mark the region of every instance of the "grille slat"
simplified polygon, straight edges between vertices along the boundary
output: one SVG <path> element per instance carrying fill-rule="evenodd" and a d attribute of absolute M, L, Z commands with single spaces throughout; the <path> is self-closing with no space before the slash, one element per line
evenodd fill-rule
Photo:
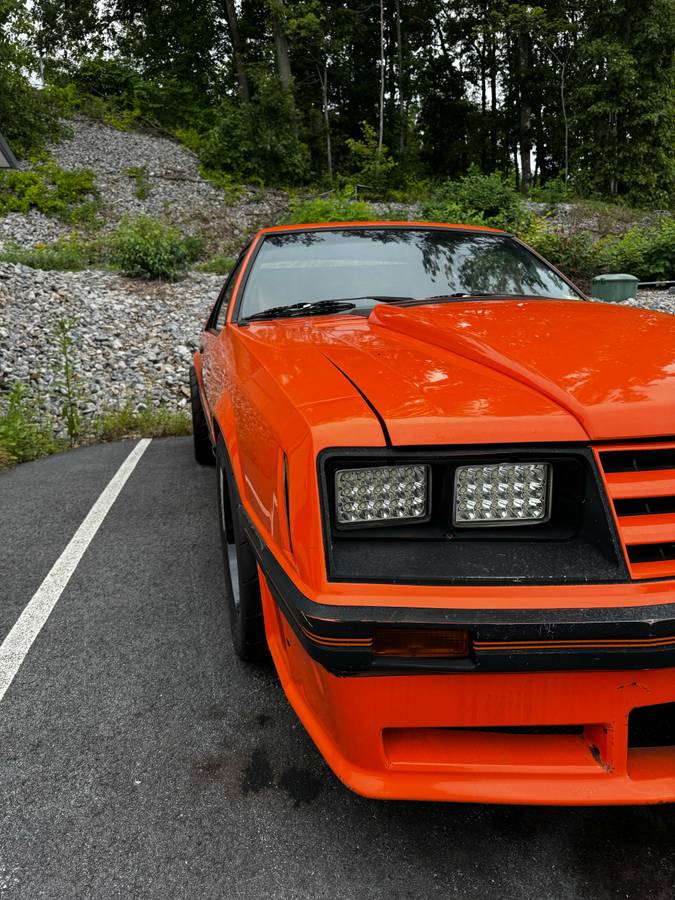
<path fill-rule="evenodd" d="M 675 444 L 670 444 L 648 447 L 619 447 L 598 452 L 597 456 L 603 469 L 608 494 L 613 502 L 617 525 L 625 550 L 632 579 L 664 578 L 675 577 Z"/>
<path fill-rule="evenodd" d="M 619 525 L 626 545 L 660 544 L 675 541 L 675 513 L 665 515 L 648 515 L 619 517 Z"/>

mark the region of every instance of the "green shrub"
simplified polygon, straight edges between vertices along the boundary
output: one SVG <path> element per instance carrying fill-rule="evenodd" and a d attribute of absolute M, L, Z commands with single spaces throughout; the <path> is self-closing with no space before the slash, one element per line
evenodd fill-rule
<path fill-rule="evenodd" d="M 38 244 L 29 249 L 10 246 L 0 252 L 0 261 L 21 264 L 34 269 L 74 271 L 78 271 L 101 262 L 103 250 L 100 241 L 84 241 L 76 234 L 72 234 L 67 237 L 61 238 L 52 244 Z"/>
<path fill-rule="evenodd" d="M 310 199 L 292 199 L 289 212 L 283 221 L 289 224 L 300 224 L 307 223 L 372 220 L 378 218 L 370 205 L 364 201 L 355 200 L 353 191 L 347 188 L 342 191 L 337 191 L 329 196 Z"/>
<path fill-rule="evenodd" d="M 173 135 L 179 142 L 183 144 L 196 155 L 199 156 L 204 147 L 205 139 L 204 133 L 193 127 L 177 128 L 173 129 Z"/>
<path fill-rule="evenodd" d="M 641 281 L 668 280 L 675 277 L 675 218 L 663 218 L 659 224 L 646 228 L 635 226 L 622 235 L 611 235 L 601 239 L 597 244 L 598 260 L 598 271 L 603 272 L 622 272 L 637 276 Z"/>
<path fill-rule="evenodd" d="M 177 229 L 151 217 L 140 216 L 134 219 L 125 219 L 111 237 L 109 245 L 109 261 L 127 276 L 157 279 L 175 280 L 186 272 L 190 264 L 198 258 L 203 249 L 203 241 L 196 237 L 184 235 Z"/>
<path fill-rule="evenodd" d="M 531 188 L 529 197 L 532 201 L 553 204 L 564 202 L 568 202 L 572 197 L 573 192 L 570 186 L 566 185 L 562 175 L 548 181 L 543 185 L 535 185 Z"/>
<path fill-rule="evenodd" d="M 46 421 L 44 416 L 39 413 L 35 401 L 29 397 L 22 385 L 17 382 L 8 393 L 0 397 L 0 468 L 9 466 L 17 462 L 29 461 L 50 453 L 55 452 L 63 447 L 63 443 L 55 439 L 53 435 L 52 423 Z"/>
<path fill-rule="evenodd" d="M 351 170 L 351 175 L 348 181 L 356 183 L 371 196 L 382 196 L 388 193 L 393 171 L 397 166 L 396 162 L 392 159 L 386 146 L 379 147 L 376 133 L 374 128 L 365 121 L 361 124 L 362 132 L 361 140 L 347 139 L 347 145 L 349 150 L 348 163 Z"/>
<path fill-rule="evenodd" d="M 485 176 L 473 166 L 467 175 L 457 180 L 448 180 L 436 188 L 427 202 L 423 204 L 422 213 L 425 218 L 436 221 L 459 222 L 470 224 L 483 224 L 509 230 L 516 230 L 526 227 L 530 217 L 517 191 L 498 171 Z"/>
<path fill-rule="evenodd" d="M 547 260 L 573 280 L 579 282 L 581 286 L 586 286 L 597 270 L 598 264 L 596 243 L 591 233 L 583 230 L 569 233 L 548 229 L 543 219 L 539 218 L 532 221 L 528 229 L 520 233 L 520 237 Z"/>
<path fill-rule="evenodd" d="M 549 229 L 542 218 L 535 219 L 520 235 L 526 242 L 571 278 L 587 286 L 595 275 L 610 272 L 631 274 L 643 281 L 672 278 L 675 273 L 675 219 L 667 217 L 658 224 L 648 228 L 634 227 L 622 235 L 611 235 L 595 240 L 592 234 L 584 230 L 568 233 Z"/>
<path fill-rule="evenodd" d="M 96 194 L 93 171 L 87 170 L 64 170 L 51 161 L 37 165 L 29 171 L 13 170 L 0 170 L 0 214 L 11 212 L 27 213 L 32 207 L 47 215 L 55 216 L 65 221 L 72 222 L 90 221 L 97 210 L 97 201 L 92 199 Z"/>
<path fill-rule="evenodd" d="M 202 263 L 197 267 L 200 272 L 222 275 L 228 275 L 234 265 L 235 261 L 232 257 L 222 255 L 217 255 Z"/>

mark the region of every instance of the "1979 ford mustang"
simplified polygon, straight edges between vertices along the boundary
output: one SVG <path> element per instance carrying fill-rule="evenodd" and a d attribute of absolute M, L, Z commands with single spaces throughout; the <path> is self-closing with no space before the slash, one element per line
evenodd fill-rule
<path fill-rule="evenodd" d="M 242 253 L 205 326 L 191 376 L 195 447 L 199 463 L 215 462 L 233 647 L 246 660 L 270 651 L 289 701 L 330 766 L 348 787 L 368 797 L 466 801 L 578 804 L 654 803 L 675 800 L 675 317 L 590 301 L 556 270 L 512 236 L 495 230 L 422 223 L 371 222 L 263 228 Z"/>

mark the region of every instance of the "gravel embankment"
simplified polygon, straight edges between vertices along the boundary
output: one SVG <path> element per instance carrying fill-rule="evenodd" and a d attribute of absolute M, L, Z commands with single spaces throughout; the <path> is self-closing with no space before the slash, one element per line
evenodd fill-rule
<path fill-rule="evenodd" d="M 71 122 L 72 136 L 50 148 L 50 157 L 64 169 L 92 169 L 95 175 L 95 183 L 102 202 L 100 226 L 103 231 L 113 229 L 123 217 L 143 214 L 157 217 L 175 224 L 188 233 L 201 233 L 207 238 L 211 251 L 231 255 L 245 237 L 262 224 L 270 224 L 278 219 L 288 206 L 289 197 L 283 191 L 246 189 L 234 200 L 228 203 L 223 191 L 199 176 L 197 159 L 189 150 L 167 137 L 152 133 L 122 132 L 100 122 L 78 117 Z M 73 227 L 32 211 L 27 214 L 14 213 L 0 218 L 0 249 L 9 244 L 29 248 L 38 243 L 50 243 L 73 231 Z M 136 197 L 137 183 L 128 170 L 140 168 L 146 169 L 148 194 L 143 200 Z"/>
<path fill-rule="evenodd" d="M 148 398 L 178 410 L 188 404 L 187 373 L 198 335 L 225 279 L 220 275 L 193 274 L 175 284 L 141 282 L 96 270 L 71 273 L 36 271 L 23 266 L 0 263 L 0 392 L 18 381 L 24 383 L 46 411 L 57 415 L 62 402 L 63 363 L 55 327 L 62 318 L 70 323 L 73 343 L 71 355 L 78 382 L 82 412 L 88 419 L 106 407 L 123 404 L 128 397 L 139 403 Z"/>

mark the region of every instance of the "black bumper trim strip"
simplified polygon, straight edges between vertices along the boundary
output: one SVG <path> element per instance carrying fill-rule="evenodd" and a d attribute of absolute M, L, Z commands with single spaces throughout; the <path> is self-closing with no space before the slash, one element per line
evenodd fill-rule
<path fill-rule="evenodd" d="M 334 674 L 345 675 L 483 672 L 511 672 L 577 670 L 606 670 L 675 667 L 675 628 L 675 587 L 673 603 L 628 607 L 533 609 L 459 609 L 362 606 L 337 606 L 315 603 L 299 590 L 264 542 L 244 508 L 240 505 L 247 535 L 276 602 L 308 654 Z M 373 630 L 377 625 L 446 626 L 469 628 L 474 648 L 470 659 L 442 660 L 379 658 L 374 660 L 370 651 Z"/>

